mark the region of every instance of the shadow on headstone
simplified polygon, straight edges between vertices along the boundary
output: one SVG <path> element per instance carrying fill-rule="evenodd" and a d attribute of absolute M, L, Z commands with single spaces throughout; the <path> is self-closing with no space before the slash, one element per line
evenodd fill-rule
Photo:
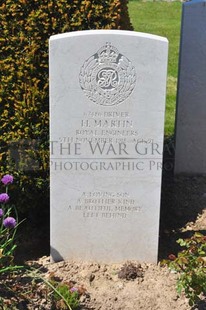
<path fill-rule="evenodd" d="M 56 262 L 62 261 L 63 259 L 63 258 L 57 250 L 51 246 L 50 247 L 51 259 Z"/>

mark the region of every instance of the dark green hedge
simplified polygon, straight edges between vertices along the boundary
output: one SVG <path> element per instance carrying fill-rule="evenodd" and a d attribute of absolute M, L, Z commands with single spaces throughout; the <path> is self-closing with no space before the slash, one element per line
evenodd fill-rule
<path fill-rule="evenodd" d="M 48 104 L 49 100 L 48 93 L 48 39 L 51 35 L 64 32 L 91 29 L 118 29 L 133 30 L 128 17 L 127 0 L 96 0 L 92 1 L 74 0 L 60 0 L 56 1 L 38 0 L 0 0 L 0 27 L 1 31 L 0 40 L 0 126 L 0 174 L 9 173 L 13 174 L 16 179 L 17 189 L 15 199 L 19 211 L 43 210 L 48 205 L 49 197 L 49 129 Z"/>

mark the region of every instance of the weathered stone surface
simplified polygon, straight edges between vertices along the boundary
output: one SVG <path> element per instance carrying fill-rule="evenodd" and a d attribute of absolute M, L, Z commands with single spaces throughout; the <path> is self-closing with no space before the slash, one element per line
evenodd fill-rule
<path fill-rule="evenodd" d="M 137 259 L 141 261 L 156 262 L 158 249 L 159 214 L 160 202 L 161 175 L 167 63 L 168 43 L 165 38 L 151 35 L 126 31 L 115 31 L 95 30 L 58 35 L 50 38 L 50 109 L 51 131 L 51 255 L 54 261 L 65 259 L 108 261 L 118 262 L 127 259 Z"/>

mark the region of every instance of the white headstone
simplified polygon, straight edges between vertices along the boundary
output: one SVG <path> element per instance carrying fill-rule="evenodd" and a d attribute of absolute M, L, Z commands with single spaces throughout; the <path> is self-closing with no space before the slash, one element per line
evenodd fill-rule
<path fill-rule="evenodd" d="M 65 259 L 86 260 L 93 260 L 107 262 L 118 262 L 129 259 L 152 262 L 157 262 L 162 157 L 168 44 L 167 39 L 153 35 L 117 30 L 96 30 L 69 33 L 52 36 L 50 40 L 50 116 L 51 138 L 51 256 L 54 261 Z"/>
<path fill-rule="evenodd" d="M 182 173 L 187 174 L 206 174 L 206 1 L 193 1 L 184 3 L 183 6 L 181 39 L 180 52 L 179 71 L 178 94 L 177 98 L 176 139 L 175 162 L 175 173 L 178 174 Z"/>

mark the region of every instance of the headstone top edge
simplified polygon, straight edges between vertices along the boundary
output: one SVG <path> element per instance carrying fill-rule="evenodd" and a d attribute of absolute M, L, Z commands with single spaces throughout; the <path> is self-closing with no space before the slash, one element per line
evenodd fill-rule
<path fill-rule="evenodd" d="M 198 4 L 202 4 L 206 2 L 206 0 L 190 0 L 192 1 L 187 1 L 183 3 L 183 6 L 190 6 Z"/>
<path fill-rule="evenodd" d="M 124 36 L 143 37 L 149 39 L 151 39 L 161 41 L 168 43 L 168 39 L 164 37 L 156 35 L 140 32 L 131 31 L 123 30 L 85 30 L 81 31 L 76 31 L 59 34 L 53 35 L 48 39 L 51 41 L 61 39 L 66 39 L 66 38 L 82 36 L 99 35 L 120 35 Z"/>

